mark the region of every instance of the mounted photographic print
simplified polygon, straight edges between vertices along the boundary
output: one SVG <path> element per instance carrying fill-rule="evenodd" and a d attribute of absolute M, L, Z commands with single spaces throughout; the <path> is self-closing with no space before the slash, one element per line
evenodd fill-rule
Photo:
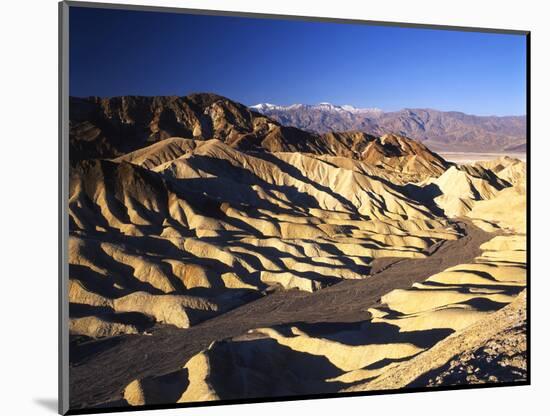
<path fill-rule="evenodd" d="M 529 384 L 528 260 L 529 140 L 529 32 L 337 19 L 73 2 L 60 2 L 60 412 L 70 414 L 301 399 Z"/>

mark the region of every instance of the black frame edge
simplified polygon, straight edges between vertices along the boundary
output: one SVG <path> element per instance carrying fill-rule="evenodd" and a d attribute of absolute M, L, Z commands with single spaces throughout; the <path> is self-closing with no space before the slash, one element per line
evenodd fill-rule
<path fill-rule="evenodd" d="M 75 0 L 68 0 L 63 2 L 71 7 L 99 8 L 117 10 L 126 10 L 150 12 L 157 12 L 187 14 L 220 16 L 254 18 L 281 20 L 290 20 L 349 24 L 365 24 L 377 26 L 402 27 L 422 29 L 444 30 L 474 32 L 517 35 L 526 35 L 531 32 L 527 30 L 475 27 L 431 24 L 427 23 L 417 23 L 395 22 L 342 18 L 336 18 L 320 16 L 311 16 L 278 14 L 238 11 L 234 11 L 207 9 L 197 9 L 178 7 L 159 6 L 128 4 L 105 3 L 95 2 L 86 2 Z"/>
<path fill-rule="evenodd" d="M 69 160 L 68 147 L 69 107 L 68 70 L 69 60 L 68 56 L 69 28 L 69 4 L 63 1 L 58 3 L 58 115 L 59 130 L 58 147 L 58 288 L 58 413 L 62 415 L 69 411 L 69 366 L 68 289 L 68 175 L 67 169 Z"/>
<path fill-rule="evenodd" d="M 531 234 L 531 176 L 532 172 L 531 167 L 531 31 L 526 34 L 526 128 L 526 171 L 527 175 L 526 182 L 526 239 L 527 243 L 526 252 L 526 260 L 527 282 L 526 288 L 527 292 L 526 301 L 526 315 L 527 357 L 527 384 L 531 386 L 531 371 L 532 367 L 531 362 Z"/>

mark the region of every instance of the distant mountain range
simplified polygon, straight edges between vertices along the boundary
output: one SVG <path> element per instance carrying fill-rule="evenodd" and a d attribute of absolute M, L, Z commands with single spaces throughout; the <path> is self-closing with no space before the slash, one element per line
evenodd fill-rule
<path fill-rule="evenodd" d="M 335 112 L 338 113 L 367 114 L 374 116 L 384 113 L 381 109 L 375 108 L 359 108 L 349 105 L 338 106 L 327 102 L 323 102 L 315 105 L 301 104 L 295 104 L 288 106 L 283 106 L 267 103 L 261 103 L 249 107 L 262 113 L 266 113 L 272 111 L 282 111 L 304 109 L 311 111 L 323 111 L 329 113 Z"/>
<path fill-rule="evenodd" d="M 385 112 L 376 108 L 358 108 L 347 105 L 340 106 L 327 103 L 321 103 L 316 105 L 298 104 L 283 106 L 266 103 L 250 106 L 253 110 L 268 116 L 287 126 L 292 126 L 309 131 L 319 133 L 350 131 L 360 131 L 378 136 L 389 133 L 403 135 L 421 141 L 435 151 L 484 152 L 526 152 L 526 116 L 476 116 L 454 111 L 448 112 L 430 109 L 405 109 L 393 112 Z"/>

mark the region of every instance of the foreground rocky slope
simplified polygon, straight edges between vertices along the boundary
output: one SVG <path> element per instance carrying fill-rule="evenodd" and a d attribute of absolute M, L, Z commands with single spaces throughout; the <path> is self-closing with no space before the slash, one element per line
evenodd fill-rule
<path fill-rule="evenodd" d="M 482 246 L 485 251 L 474 263 L 457 265 L 414 285 L 409 289 L 392 291 L 381 297 L 381 306 L 369 309 L 371 318 L 353 325 L 295 324 L 254 329 L 245 334 L 215 343 L 191 358 L 177 373 L 134 381 L 125 388 L 124 396 L 129 404 L 135 405 L 171 401 L 163 392 L 170 386 L 173 402 L 180 402 L 295 395 L 341 391 L 347 392 L 467 383 L 508 382 L 525 380 L 525 249 L 525 238 L 511 236 L 494 238 Z M 175 383 L 176 374 L 181 374 L 181 383 Z M 515 261 L 509 263 L 510 255 Z"/>
<path fill-rule="evenodd" d="M 504 326 L 487 338 L 476 337 L 472 328 L 495 319 L 508 304 L 517 306 L 526 281 L 525 222 L 525 163 L 509 158 L 469 165 L 453 165 L 413 140 L 392 134 L 376 137 L 354 132 L 317 135 L 301 132 L 303 140 L 273 133 L 286 131 L 270 120 L 217 96 L 193 96 L 181 99 L 88 100 L 90 113 L 77 115 L 73 126 L 82 126 L 95 110 L 97 134 L 89 142 L 75 132 L 70 177 L 69 301 L 70 305 L 72 407 L 135 405 L 304 394 L 457 383 L 469 367 L 489 368 L 480 362 L 497 353 L 509 373 L 478 372 L 476 381 L 523 381 L 521 325 Z M 174 114 L 173 125 L 186 137 L 164 137 L 172 133 L 161 119 L 166 111 Z M 517 342 L 502 354 L 495 348 L 512 331 Z M 128 128 L 136 142 L 114 140 L 111 132 Z M 204 121 L 208 117 L 209 134 L 192 134 Z M 151 111 L 160 118 L 144 124 Z"/>

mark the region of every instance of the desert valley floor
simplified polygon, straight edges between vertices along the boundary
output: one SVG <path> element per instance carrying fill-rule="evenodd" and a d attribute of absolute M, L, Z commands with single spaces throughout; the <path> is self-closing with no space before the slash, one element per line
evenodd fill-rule
<path fill-rule="evenodd" d="M 506 156 L 466 164 L 450 162 L 411 138 L 393 134 L 374 136 L 359 132 L 317 134 L 286 126 L 227 99 L 209 93 L 177 98 L 74 99 L 71 103 L 71 156 L 69 209 L 70 390 L 71 409 L 179 403 L 484 383 L 520 382 L 526 380 L 526 162 Z"/>

